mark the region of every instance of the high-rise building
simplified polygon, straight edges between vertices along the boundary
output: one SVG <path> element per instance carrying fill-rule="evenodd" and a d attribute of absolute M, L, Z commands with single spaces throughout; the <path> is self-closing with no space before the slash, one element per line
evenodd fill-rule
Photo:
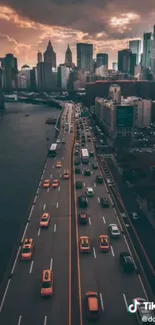
<path fill-rule="evenodd" d="M 118 71 L 121 72 L 126 73 L 130 73 L 131 67 L 132 51 L 129 49 L 124 49 L 119 51 L 118 52 Z"/>
<path fill-rule="evenodd" d="M 31 69 L 28 65 L 24 65 L 24 67 L 23 65 L 20 72 L 19 70 L 18 77 L 18 88 L 23 89 L 30 89 L 31 85 Z"/>
<path fill-rule="evenodd" d="M 78 69 L 82 69 L 86 71 L 92 72 L 93 70 L 93 46 L 92 44 L 82 43 L 77 43 L 77 65 Z"/>
<path fill-rule="evenodd" d="M 112 69 L 116 71 L 117 71 L 118 67 L 118 66 L 117 62 L 113 62 L 112 65 Z"/>
<path fill-rule="evenodd" d="M 65 64 L 60 64 L 58 68 L 58 88 L 62 90 L 67 90 L 67 88 L 69 77 L 70 71 L 69 67 L 68 66 L 67 68 Z"/>
<path fill-rule="evenodd" d="M 155 79 L 155 24 L 153 27 L 153 39 L 152 44 L 151 59 L 151 70 L 153 77 L 154 81 Z"/>
<path fill-rule="evenodd" d="M 65 54 L 65 63 L 66 67 L 67 67 L 71 68 L 72 66 L 72 52 L 69 46 L 69 45 L 68 43 L 68 47 Z"/>
<path fill-rule="evenodd" d="M 136 64 L 137 66 L 140 62 L 141 58 L 141 40 L 132 40 L 130 41 L 129 42 L 129 49 L 133 52 L 131 53 L 136 54 Z"/>
<path fill-rule="evenodd" d="M 52 41 L 49 41 L 46 51 L 44 53 L 44 62 L 50 64 L 51 64 L 52 69 L 53 68 L 56 68 L 56 54 L 53 49 L 51 42 Z"/>
<path fill-rule="evenodd" d="M 42 61 L 42 54 L 39 50 L 37 54 L 37 63 L 43 62 Z"/>
<path fill-rule="evenodd" d="M 96 59 L 97 67 L 98 68 L 102 66 L 107 66 L 108 68 L 108 54 L 104 53 L 99 53 L 96 55 Z"/>
<path fill-rule="evenodd" d="M 152 33 L 144 33 L 143 38 L 143 53 L 142 66 L 146 68 L 150 68 L 151 64 L 151 57 L 152 41 Z"/>
<path fill-rule="evenodd" d="M 5 57 L 2 61 L 3 75 L 3 79 L 4 83 L 3 84 L 4 88 L 10 91 L 13 89 L 17 88 L 17 76 L 18 72 L 17 63 L 17 58 L 14 57 L 13 54 L 9 53 L 8 55 L 7 53 Z"/>

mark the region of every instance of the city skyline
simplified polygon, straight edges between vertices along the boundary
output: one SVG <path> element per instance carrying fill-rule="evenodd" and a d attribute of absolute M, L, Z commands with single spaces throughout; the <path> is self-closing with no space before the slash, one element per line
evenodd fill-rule
<path fill-rule="evenodd" d="M 117 61 L 117 51 L 128 46 L 128 41 L 141 38 L 144 32 L 153 32 L 155 5 L 153 0 L 147 1 L 147 4 L 142 0 L 139 4 L 132 0 L 127 4 L 120 0 L 113 1 L 109 6 L 109 2 L 98 0 L 94 2 L 90 0 L 78 1 L 74 0 L 71 5 L 70 0 L 56 0 L 50 4 L 45 0 L 43 4 L 33 1 L 33 6 L 30 2 L 23 3 L 19 1 L 15 3 L 11 0 L 0 1 L 0 17 L 1 31 L 0 35 L 1 41 L 1 50 L 0 57 L 4 57 L 6 53 L 11 53 L 18 58 L 19 69 L 22 65 L 27 64 L 31 66 L 35 66 L 37 61 L 37 54 L 38 50 L 44 52 L 50 39 L 54 50 L 57 55 L 57 64 L 65 62 L 65 52 L 69 43 L 73 58 L 73 62 L 77 64 L 76 55 L 76 43 L 81 42 L 90 43 L 94 45 L 94 56 L 100 52 L 109 53 L 109 67 L 112 67 L 112 62 Z M 74 16 L 73 12 L 77 13 Z M 63 11 L 63 17 L 61 14 Z"/>

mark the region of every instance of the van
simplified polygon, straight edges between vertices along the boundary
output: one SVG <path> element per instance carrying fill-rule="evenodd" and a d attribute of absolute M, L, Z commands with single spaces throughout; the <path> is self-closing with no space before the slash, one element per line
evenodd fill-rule
<path fill-rule="evenodd" d="M 98 319 L 100 315 L 99 298 L 97 292 L 87 292 L 85 295 L 86 308 L 87 318 L 90 319 L 94 320 Z"/>

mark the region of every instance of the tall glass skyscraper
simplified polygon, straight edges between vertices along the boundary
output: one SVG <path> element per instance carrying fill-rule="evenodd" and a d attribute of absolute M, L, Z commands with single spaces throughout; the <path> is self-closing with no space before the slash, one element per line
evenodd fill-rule
<path fill-rule="evenodd" d="M 152 42 L 152 33 L 144 33 L 143 38 L 143 53 L 142 66 L 146 68 L 150 68 L 151 64 L 151 58 Z"/>
<path fill-rule="evenodd" d="M 141 59 L 141 40 L 132 40 L 130 41 L 129 42 L 129 49 L 133 52 L 131 53 L 136 54 L 136 64 L 138 65 L 140 63 Z"/>
<path fill-rule="evenodd" d="M 83 70 L 88 71 L 92 72 L 93 70 L 93 44 L 81 43 L 77 43 L 77 65 L 78 69 L 85 69 Z"/>

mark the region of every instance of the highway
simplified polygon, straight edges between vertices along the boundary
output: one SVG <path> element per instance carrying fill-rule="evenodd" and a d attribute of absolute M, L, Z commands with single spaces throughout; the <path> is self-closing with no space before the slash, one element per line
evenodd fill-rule
<path fill-rule="evenodd" d="M 70 261 L 71 255 L 70 241 L 71 235 L 70 231 L 71 227 L 71 209 L 70 180 L 63 180 L 61 177 L 65 169 L 71 170 L 71 151 L 73 139 L 73 133 L 65 132 L 65 129 L 61 129 L 61 137 L 65 138 L 66 144 L 59 144 L 59 149 L 56 158 L 48 158 L 43 172 L 29 217 L 21 242 L 23 243 L 24 238 L 33 238 L 35 247 L 31 262 L 21 261 L 20 257 L 21 253 L 21 246 L 20 246 L 11 271 L 12 276 L 8 282 L 2 299 L 0 303 L 0 324 L 3 325 L 48 325 L 52 324 L 59 325 L 70 325 L 71 311 L 71 285 L 70 281 L 71 271 L 70 269 L 71 265 Z M 42 270 L 51 268 L 54 272 L 54 292 L 52 297 L 48 299 L 42 298 L 40 293 L 41 287 Z M 48 178 L 52 179 L 56 178 L 60 180 L 60 186 L 56 189 L 51 188 L 45 190 L 42 186 L 43 181 Z M 39 229 L 40 216 L 45 212 L 49 212 L 51 216 L 50 226 L 46 229 Z M 70 127 L 71 121 L 72 104 L 65 105 L 63 117 L 68 109 L 68 122 Z M 62 168 L 56 168 L 56 161 L 62 161 Z"/>
<path fill-rule="evenodd" d="M 77 246 L 79 247 L 79 236 L 89 236 L 91 243 L 91 252 L 87 255 L 79 253 L 79 248 L 77 250 L 79 285 L 80 306 L 81 318 L 80 325 L 84 325 L 89 324 L 86 318 L 83 302 L 84 294 L 88 291 L 97 291 L 100 297 L 101 313 L 100 321 L 96 324 L 105 324 L 112 325 L 117 322 L 120 324 L 132 325 L 137 324 L 136 316 L 132 315 L 127 312 L 127 307 L 135 297 L 142 297 L 148 300 L 146 291 L 145 290 L 140 276 L 135 273 L 131 275 L 124 274 L 120 268 L 119 261 L 119 253 L 125 251 L 130 252 L 130 248 L 127 242 L 125 235 L 122 234 L 120 239 L 114 239 L 110 241 L 111 249 L 107 254 L 104 254 L 99 251 L 99 236 L 103 234 L 108 234 L 108 225 L 116 222 L 121 231 L 121 226 L 111 199 L 108 194 L 108 190 L 105 184 L 96 184 L 95 181 L 96 175 L 99 174 L 99 170 L 92 170 L 90 162 L 89 166 L 81 164 L 82 173 L 74 176 L 74 183 L 80 180 L 83 184 L 83 189 L 75 190 L 75 202 L 77 202 L 77 197 L 84 194 L 87 186 L 93 187 L 96 196 L 88 198 L 88 207 L 84 210 L 88 213 L 89 221 L 87 225 L 79 225 L 78 220 L 78 214 L 81 210 L 76 203 Z M 103 209 L 100 204 L 100 197 L 108 197 L 111 203 L 111 208 Z M 92 172 L 91 176 L 83 176 L 83 170 L 89 167 Z M 85 147 L 90 151 L 94 151 L 92 142 L 88 142 Z M 95 163 L 97 159 L 93 158 L 90 158 L 91 163 Z"/>

